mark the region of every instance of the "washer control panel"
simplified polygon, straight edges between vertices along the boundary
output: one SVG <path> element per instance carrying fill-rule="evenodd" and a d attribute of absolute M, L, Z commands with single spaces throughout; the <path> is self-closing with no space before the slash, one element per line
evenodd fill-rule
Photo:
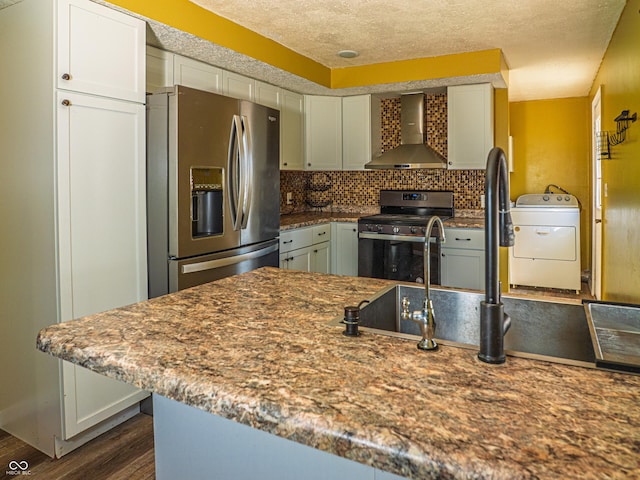
<path fill-rule="evenodd" d="M 542 207 L 546 206 L 551 207 L 578 208 L 579 206 L 577 199 L 575 196 L 567 194 L 555 193 L 551 193 L 547 194 L 526 194 L 519 197 L 516 201 L 515 207 Z"/>

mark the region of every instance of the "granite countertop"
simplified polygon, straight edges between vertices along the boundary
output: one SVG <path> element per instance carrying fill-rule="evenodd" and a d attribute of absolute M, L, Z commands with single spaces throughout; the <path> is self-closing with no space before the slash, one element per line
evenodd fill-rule
<path fill-rule="evenodd" d="M 334 222 L 357 222 L 359 217 L 364 216 L 363 214 L 355 213 L 325 212 L 298 212 L 300 213 L 284 214 L 280 216 L 280 227 L 281 231 L 297 228 Z"/>
<path fill-rule="evenodd" d="M 281 231 L 297 228 L 333 222 L 352 222 L 356 223 L 360 217 L 371 214 L 363 214 L 355 212 L 350 213 L 332 212 L 298 212 L 300 213 L 284 214 L 280 216 L 280 225 Z M 484 228 L 484 217 L 456 216 L 445 221 L 443 226 L 453 228 L 475 228 L 480 229 Z"/>
<path fill-rule="evenodd" d="M 576 478 L 587 479 L 640 477 L 640 376 L 630 375 L 511 357 L 502 365 L 487 365 L 477 360 L 476 351 L 444 346 L 435 352 L 419 352 L 414 341 L 366 333 L 356 338 L 343 336 L 341 327 L 327 325 L 332 318 L 342 314 L 344 305 L 354 305 L 393 281 L 289 271 L 268 267 L 144 302 L 42 329 L 37 348 L 95 371 L 192 406 L 343 457 L 410 478 Z"/>

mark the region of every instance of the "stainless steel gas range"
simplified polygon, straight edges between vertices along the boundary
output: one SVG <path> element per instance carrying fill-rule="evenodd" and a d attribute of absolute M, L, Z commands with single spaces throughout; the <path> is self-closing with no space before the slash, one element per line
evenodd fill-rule
<path fill-rule="evenodd" d="M 443 221 L 454 216 L 453 191 L 426 191 L 382 190 L 380 194 L 381 214 L 359 218 L 358 224 L 358 276 L 381 278 L 420 283 L 424 282 L 423 256 L 426 225 L 432 216 L 438 215 Z M 440 284 L 440 232 L 434 227 L 430 237 L 431 242 L 430 257 L 431 284 Z"/>

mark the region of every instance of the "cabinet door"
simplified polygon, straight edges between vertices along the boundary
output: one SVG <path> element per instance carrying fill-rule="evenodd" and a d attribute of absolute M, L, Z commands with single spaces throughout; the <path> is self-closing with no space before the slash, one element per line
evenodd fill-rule
<path fill-rule="evenodd" d="M 343 97 L 342 102 L 343 138 L 343 149 L 342 168 L 345 170 L 363 170 L 365 164 L 371 160 L 371 100 L 370 95 L 360 95 L 362 96 Z"/>
<path fill-rule="evenodd" d="M 306 170 L 340 170 L 342 166 L 342 101 L 340 97 L 317 96 L 305 96 L 305 110 Z"/>
<path fill-rule="evenodd" d="M 281 259 L 281 266 L 284 265 L 283 268 L 289 270 L 300 270 L 308 272 L 312 269 L 312 247 L 306 247 L 300 249 L 294 250 L 286 254 L 284 259 Z"/>
<path fill-rule="evenodd" d="M 332 241 L 333 245 L 332 254 L 332 273 L 341 275 L 358 276 L 358 243 L 357 224 L 353 223 L 345 223 L 333 222 Z"/>
<path fill-rule="evenodd" d="M 310 271 L 318 273 L 330 273 L 331 267 L 330 242 L 325 242 L 323 243 L 317 244 L 312 247 L 312 262 Z"/>
<path fill-rule="evenodd" d="M 174 61 L 174 66 L 173 83 L 209 92 L 222 94 L 222 70 L 216 67 L 181 56 L 175 54 Z"/>
<path fill-rule="evenodd" d="M 253 79 L 231 72 L 223 71 L 222 77 L 223 83 L 223 94 L 231 97 L 245 100 L 254 101 L 255 97 L 255 82 Z"/>
<path fill-rule="evenodd" d="M 58 91 L 57 103 L 58 236 L 59 252 L 60 314 L 64 321 L 130 304 L 147 298 L 145 186 L 145 105 L 68 92 Z M 69 438 L 138 402 L 148 394 L 123 383 L 112 380 L 64 361 L 63 372 L 65 439 Z"/>
<path fill-rule="evenodd" d="M 255 101 L 256 103 L 280 110 L 281 106 L 282 89 L 273 85 L 255 80 L 254 82 L 255 86 Z"/>
<path fill-rule="evenodd" d="M 448 168 L 453 169 L 486 169 L 487 156 L 494 144 L 493 129 L 493 87 L 489 84 L 478 84 L 449 87 L 447 91 L 448 101 Z"/>
<path fill-rule="evenodd" d="M 484 289 L 485 283 L 484 275 L 485 269 L 485 260 L 484 251 L 480 250 L 473 250 L 442 248 L 441 255 L 441 282 L 443 286 L 480 290 Z"/>
<path fill-rule="evenodd" d="M 284 170 L 304 170 L 304 97 L 296 93 L 283 90 L 282 93 L 281 116 L 280 120 L 281 128 L 281 159 L 280 168 Z"/>
<path fill-rule="evenodd" d="M 57 12 L 57 88 L 144 103 L 145 97 L 145 41 L 146 27 L 143 21 L 87 0 L 59 0 Z"/>
<path fill-rule="evenodd" d="M 164 87 L 168 87 L 174 85 L 174 54 L 148 46 L 147 45 L 146 56 L 146 91 L 152 93 Z"/>

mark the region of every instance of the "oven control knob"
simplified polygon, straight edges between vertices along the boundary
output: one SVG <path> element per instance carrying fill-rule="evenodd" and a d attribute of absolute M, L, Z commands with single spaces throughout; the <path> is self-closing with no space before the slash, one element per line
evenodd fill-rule
<path fill-rule="evenodd" d="M 426 232 L 426 227 L 422 227 L 421 230 L 422 234 L 425 234 Z"/>
<path fill-rule="evenodd" d="M 543 199 L 545 202 L 549 201 L 549 197 L 548 195 L 544 195 L 543 198 Z"/>
<path fill-rule="evenodd" d="M 376 227 L 378 232 L 382 232 L 383 230 L 383 226 L 381 225 L 377 225 Z"/>
<path fill-rule="evenodd" d="M 417 228 L 415 226 L 411 226 L 413 227 L 410 227 L 410 232 L 413 234 L 417 233 Z"/>
<path fill-rule="evenodd" d="M 394 234 L 395 234 L 399 233 L 400 229 L 399 227 L 395 226 L 394 226 L 392 230 Z"/>
<path fill-rule="evenodd" d="M 372 225 L 368 224 L 366 224 L 366 230 L 368 231 L 372 231 L 373 228 Z"/>
<path fill-rule="evenodd" d="M 571 201 L 570 200 L 570 197 L 569 196 L 565 196 L 564 200 L 567 202 Z"/>
<path fill-rule="evenodd" d="M 562 200 L 562 196 L 557 196 L 558 203 L 559 202 L 563 201 Z"/>

